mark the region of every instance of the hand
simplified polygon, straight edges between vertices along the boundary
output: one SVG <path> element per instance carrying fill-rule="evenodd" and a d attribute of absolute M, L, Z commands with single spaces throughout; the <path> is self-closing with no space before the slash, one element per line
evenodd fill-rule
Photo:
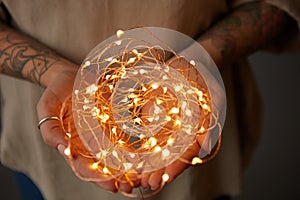
<path fill-rule="evenodd" d="M 163 183 L 164 185 L 162 178 L 163 174 L 167 174 L 169 177 L 167 183 L 172 181 L 179 175 L 187 168 L 191 165 L 193 158 L 198 156 L 200 149 L 200 144 L 202 150 L 209 152 L 209 147 L 208 149 L 207 143 L 204 139 L 207 134 L 196 135 L 196 139 L 192 145 L 184 152 L 180 158 L 169 165 L 159 170 L 150 173 L 142 174 L 141 182 L 141 186 L 145 188 L 150 188 L 154 190 L 158 189 Z M 192 66 L 189 62 L 184 59 L 175 57 L 170 59 L 167 64 L 181 73 L 186 80 L 188 80 L 193 87 L 202 88 L 207 88 L 206 84 L 202 77 L 199 75 L 194 66 Z M 146 117 L 148 114 L 147 108 L 143 108 L 143 114 L 144 112 Z M 208 120 L 209 114 L 203 118 Z M 203 125 L 207 128 L 208 122 Z M 202 121 L 203 117 L 202 115 Z"/>
<path fill-rule="evenodd" d="M 62 104 L 71 96 L 73 88 L 73 84 L 78 70 L 78 66 L 68 62 L 60 62 L 51 68 L 45 73 L 43 78 L 46 89 L 38 103 L 37 108 L 38 118 L 40 119 L 47 116 L 60 116 L 61 112 Z M 51 147 L 58 150 L 64 157 L 71 167 L 76 170 L 76 174 L 80 177 L 91 177 L 95 180 L 95 184 L 100 187 L 111 192 L 115 192 L 118 190 L 115 186 L 115 180 L 102 174 L 98 171 L 93 170 L 89 167 L 94 161 L 79 154 L 72 156 L 71 160 L 63 153 L 68 145 L 67 137 L 61 126 L 61 122 L 56 120 L 49 120 L 42 124 L 40 128 L 44 142 Z M 125 184 L 121 184 L 119 189 L 126 192 L 130 192 L 132 188 Z M 67 119 L 72 111 L 70 107 L 67 111 L 63 113 L 63 119 Z"/>
<path fill-rule="evenodd" d="M 168 174 L 169 178 L 166 183 L 172 182 L 175 178 L 181 174 L 187 168 L 192 165 L 184 161 L 188 161 L 191 162 L 194 157 L 198 156 L 198 154 L 200 149 L 199 144 L 195 143 L 190 147 L 189 147 L 187 151 L 181 156 L 181 158 L 175 161 L 169 165 L 159 170 L 155 171 L 151 173 L 143 174 L 141 180 L 141 186 L 144 188 L 151 188 L 151 190 L 155 190 L 159 188 L 163 182 L 162 178 L 163 174 Z"/>

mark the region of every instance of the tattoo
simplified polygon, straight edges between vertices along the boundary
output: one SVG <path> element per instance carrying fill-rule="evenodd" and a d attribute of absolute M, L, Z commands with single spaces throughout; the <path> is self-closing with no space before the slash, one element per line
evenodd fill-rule
<path fill-rule="evenodd" d="M 53 52 L 37 42 L 31 39 L 24 37 L 1 24 L 0 33 L 0 72 L 6 74 L 25 79 L 32 81 L 30 82 L 41 84 L 41 79 L 44 73 L 55 63 L 59 60 L 59 57 Z"/>
<path fill-rule="evenodd" d="M 209 40 L 214 48 L 218 50 L 221 56 L 222 63 L 226 63 L 229 58 L 233 57 L 233 55 L 240 56 L 244 56 L 249 54 L 253 52 L 262 46 L 274 41 L 274 40 L 279 33 L 282 28 L 280 25 L 282 25 L 286 17 L 284 12 L 272 6 L 265 3 L 259 2 L 245 4 L 237 9 L 232 13 L 216 24 L 208 31 L 201 37 L 200 41 Z"/>

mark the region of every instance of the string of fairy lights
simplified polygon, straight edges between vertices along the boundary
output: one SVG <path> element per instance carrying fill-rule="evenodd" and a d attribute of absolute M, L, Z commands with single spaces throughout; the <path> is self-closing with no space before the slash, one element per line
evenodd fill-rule
<path fill-rule="evenodd" d="M 99 45 L 89 53 L 78 72 L 75 83 L 72 98 L 64 104 L 61 114 L 62 124 L 65 130 L 69 143 L 65 152 L 75 173 L 84 180 L 97 181 L 112 179 L 116 180 L 116 187 L 118 182 L 127 183 L 133 186 L 133 181 L 144 173 L 149 173 L 167 166 L 179 159 L 189 164 L 201 164 L 213 158 L 217 152 L 221 141 L 219 137 L 216 147 L 211 147 L 209 131 L 216 129 L 220 137 L 221 131 L 221 126 L 218 109 L 214 109 L 214 103 L 205 79 L 197 69 L 198 62 L 177 54 L 170 48 L 165 49 L 165 45 L 159 45 L 162 41 L 148 31 L 150 42 L 140 38 L 126 37 L 126 32 L 118 30 L 116 36 Z M 78 173 L 75 163 L 75 155 L 79 155 L 88 160 L 85 165 L 89 170 L 104 176 L 89 176 Z M 207 157 L 199 157 L 198 153 L 185 158 L 184 153 L 192 147 L 196 152 L 205 151 L 209 153 Z M 164 173 L 160 190 L 168 180 L 170 175 Z M 128 196 L 138 197 L 142 194 L 124 194 Z M 72 109 L 72 113 L 65 117 L 68 109 Z M 160 42 L 152 43 L 153 39 Z M 154 195 L 151 192 L 148 196 Z"/>

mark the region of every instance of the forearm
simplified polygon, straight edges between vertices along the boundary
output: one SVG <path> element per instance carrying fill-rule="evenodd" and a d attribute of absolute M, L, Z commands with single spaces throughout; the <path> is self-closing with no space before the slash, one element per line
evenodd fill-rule
<path fill-rule="evenodd" d="M 21 78 L 40 85 L 45 87 L 49 83 L 47 83 L 55 74 L 51 72 L 56 68 L 60 68 L 66 66 L 70 66 L 75 65 L 58 55 L 53 51 L 31 38 L 11 28 L 0 22 L 0 73 L 1 73 L 16 77 Z"/>
<path fill-rule="evenodd" d="M 293 21 L 281 10 L 263 2 L 256 2 L 254 3 L 249 3 L 235 9 L 233 12 L 217 23 L 210 29 L 200 37 L 200 42 L 209 53 L 219 67 L 232 63 L 239 58 L 250 54 L 262 47 L 275 42 L 278 37 L 286 31 L 286 26 L 291 25 L 290 21 Z"/>

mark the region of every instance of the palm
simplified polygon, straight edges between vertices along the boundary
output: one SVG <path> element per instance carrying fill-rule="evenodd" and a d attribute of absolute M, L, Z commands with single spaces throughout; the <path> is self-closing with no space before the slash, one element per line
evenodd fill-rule
<path fill-rule="evenodd" d="M 114 192 L 116 191 L 115 185 L 115 181 L 113 179 L 103 175 L 99 171 L 89 168 L 94 161 L 79 154 L 74 154 L 70 160 L 64 153 L 65 148 L 68 146 L 68 140 L 62 126 L 60 121 L 54 120 L 49 120 L 41 126 L 41 132 L 45 143 L 53 148 L 58 149 L 61 154 L 65 157 L 67 161 L 74 171 L 79 177 L 91 177 L 90 180 L 93 181 L 99 186 L 107 190 Z M 62 113 L 62 107 L 64 103 L 71 96 L 74 82 L 77 71 L 77 68 L 70 68 L 70 69 L 62 71 L 56 73 L 57 75 L 51 80 L 49 82 L 37 106 L 38 117 L 41 118 L 48 116 L 60 116 L 65 123 L 70 120 L 71 107 L 67 107 Z"/>

